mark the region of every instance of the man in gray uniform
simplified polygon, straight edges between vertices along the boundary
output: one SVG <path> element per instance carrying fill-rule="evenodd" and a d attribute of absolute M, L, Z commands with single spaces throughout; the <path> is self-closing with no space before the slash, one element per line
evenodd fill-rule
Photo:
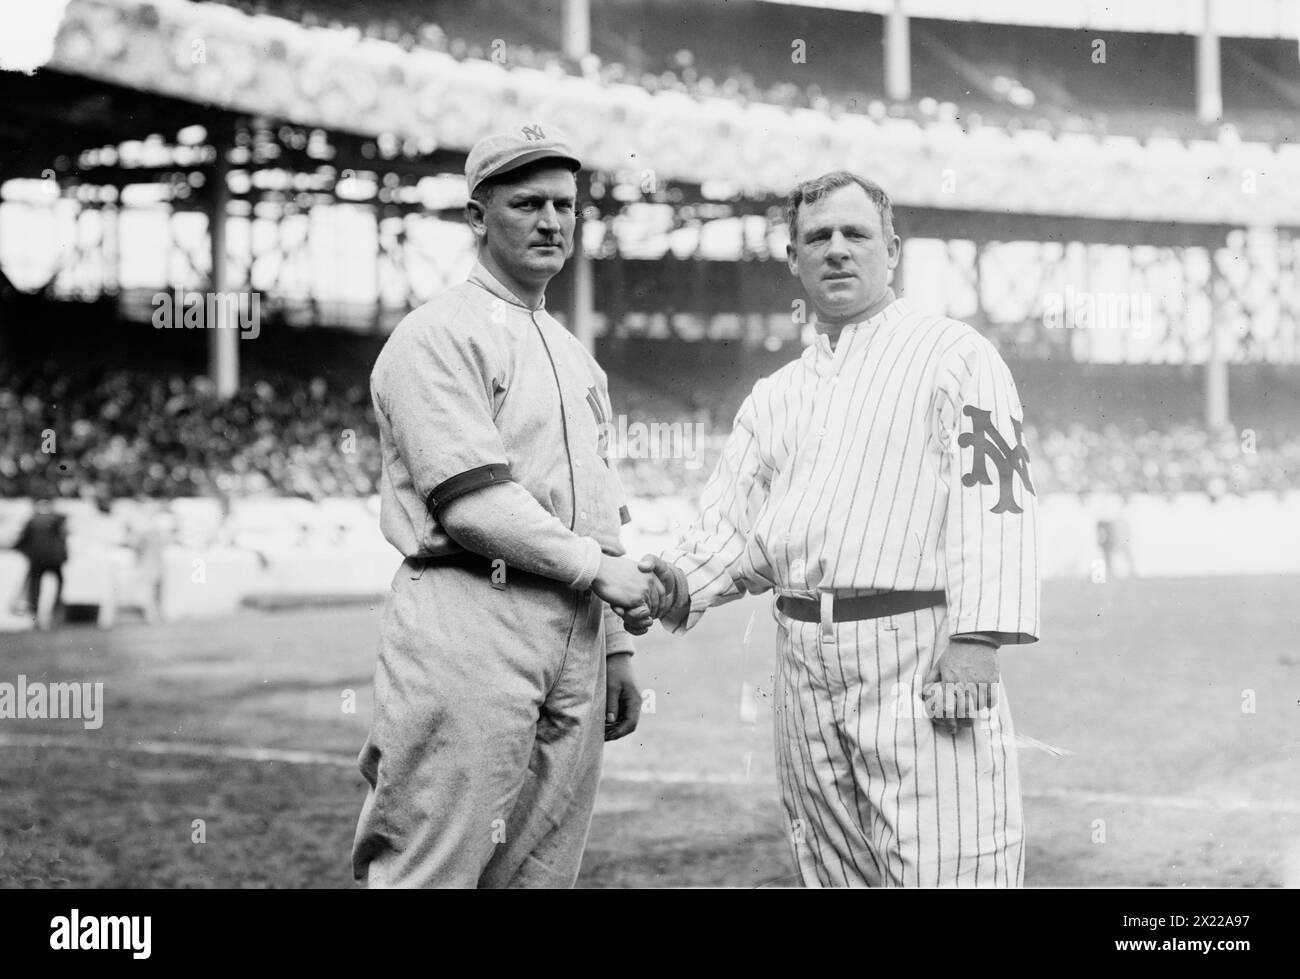
<path fill-rule="evenodd" d="M 481 139 L 467 158 L 468 217 L 480 258 L 469 279 L 408 314 L 385 344 L 371 377 L 382 448 L 381 525 L 386 538 L 407 558 L 393 580 L 382 623 L 372 728 L 358 761 L 369 786 L 353 849 L 354 875 L 372 886 L 572 886 L 578 874 L 596 791 L 603 742 L 634 730 L 641 705 L 629 663 L 633 645 L 616 611 L 656 602 L 663 594 L 658 581 L 623 556 L 619 530 L 627 518 L 621 486 L 600 445 L 599 432 L 611 414 L 605 374 L 579 341 L 544 310 L 544 289 L 573 250 L 578 162 L 562 133 L 544 123 Z"/>

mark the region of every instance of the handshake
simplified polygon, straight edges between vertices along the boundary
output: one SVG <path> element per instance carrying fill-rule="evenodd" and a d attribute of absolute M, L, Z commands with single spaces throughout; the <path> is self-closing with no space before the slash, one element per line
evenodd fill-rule
<path fill-rule="evenodd" d="M 653 621 L 668 613 L 676 601 L 675 577 L 671 568 L 660 558 L 647 554 L 637 564 L 624 557 L 602 556 L 599 570 L 592 583 L 592 590 L 622 618 L 628 632 L 638 636 L 646 633 Z"/>

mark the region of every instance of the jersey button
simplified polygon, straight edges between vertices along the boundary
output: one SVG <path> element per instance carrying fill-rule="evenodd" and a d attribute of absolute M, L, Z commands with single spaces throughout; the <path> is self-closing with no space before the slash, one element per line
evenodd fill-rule
<path fill-rule="evenodd" d="M 826 428 L 822 427 L 824 428 L 819 429 L 818 436 L 820 438 L 824 438 L 827 432 Z"/>
<path fill-rule="evenodd" d="M 587 515 L 586 511 L 580 511 L 579 516 L 580 519 L 585 520 L 587 519 Z"/>

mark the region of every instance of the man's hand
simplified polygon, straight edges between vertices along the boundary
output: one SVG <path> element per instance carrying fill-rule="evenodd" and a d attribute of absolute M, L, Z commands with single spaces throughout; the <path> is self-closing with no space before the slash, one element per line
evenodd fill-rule
<path fill-rule="evenodd" d="M 613 607 L 614 611 L 622 618 L 625 631 L 631 635 L 636 636 L 644 635 L 649 629 L 654 620 L 650 613 L 647 605 L 643 604 L 631 609 Z"/>
<path fill-rule="evenodd" d="M 645 554 L 637 566 L 640 571 L 651 573 L 656 577 L 663 591 L 660 606 L 650 608 L 651 615 L 655 618 L 660 618 L 668 612 L 676 602 L 676 579 L 669 565 L 661 558 L 652 554 Z"/>
<path fill-rule="evenodd" d="M 592 582 L 593 591 L 622 615 L 624 610 L 634 610 L 639 606 L 651 607 L 662 600 L 661 587 L 657 578 L 640 570 L 630 559 L 603 555 L 596 575 Z"/>
<path fill-rule="evenodd" d="M 638 569 L 629 559 L 604 556 L 601 561 L 600 569 L 591 587 L 623 619 L 626 632 L 637 637 L 646 633 L 654 619 L 651 609 L 662 604 L 662 587 L 656 577 Z"/>
<path fill-rule="evenodd" d="M 670 567 L 660 558 L 647 553 L 637 565 L 639 571 L 647 574 L 654 584 L 644 601 L 638 605 L 630 607 L 611 606 L 623 619 L 625 629 L 631 634 L 637 636 L 645 634 L 655 619 L 663 617 L 674 606 L 676 580 Z"/>
<path fill-rule="evenodd" d="M 996 708 L 1000 678 L 997 649 L 982 643 L 954 639 L 926 677 L 923 697 L 927 713 L 933 723 L 955 735 L 960 727 L 972 727 L 977 711 Z"/>
<path fill-rule="evenodd" d="M 607 679 L 606 696 L 605 740 L 610 741 L 619 739 L 633 732 L 637 726 L 641 710 L 641 695 L 636 685 L 631 665 L 631 653 L 615 653 L 606 658 Z"/>

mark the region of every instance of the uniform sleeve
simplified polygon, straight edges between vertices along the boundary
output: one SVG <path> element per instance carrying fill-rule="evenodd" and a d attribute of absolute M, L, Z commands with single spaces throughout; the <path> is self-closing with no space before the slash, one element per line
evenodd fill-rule
<path fill-rule="evenodd" d="M 473 490 L 512 478 L 506 452 L 494 421 L 494 395 L 502 377 L 489 339 L 473 330 L 472 322 L 411 323 L 401 340 L 378 366 L 373 379 L 376 407 L 384 413 L 396 446 L 410 474 L 414 487 L 435 518 L 447 503 Z M 470 317 L 473 311 L 463 305 L 463 316 Z"/>
<path fill-rule="evenodd" d="M 747 579 L 740 570 L 752 528 L 768 498 L 770 476 L 763 469 L 755 429 L 754 394 L 743 403 L 720 459 L 706 485 L 701 498 L 701 514 L 676 547 L 663 551 L 661 557 L 684 575 L 690 595 L 689 605 L 680 603 L 661 620 L 672 633 L 682 633 L 696 625 L 708 607 L 729 602 L 744 595 L 761 593 L 772 587 L 767 582 Z"/>
<path fill-rule="evenodd" d="M 934 410 L 935 435 L 939 439 L 948 482 L 944 552 L 947 586 L 949 635 L 974 632 L 992 633 L 1003 643 L 1026 643 L 1038 640 L 1040 591 L 1037 534 L 1037 499 L 1028 450 L 1023 438 L 1024 414 L 1011 372 L 993 347 L 981 336 L 972 344 L 962 344 L 943 367 Z"/>
<path fill-rule="evenodd" d="M 609 656 L 619 653 L 634 653 L 633 637 L 626 631 L 622 618 L 607 605 L 604 609 L 604 621 L 605 655 Z"/>
<path fill-rule="evenodd" d="M 594 538 L 577 536 L 546 510 L 518 483 L 504 482 L 456 497 L 445 507 L 443 528 L 450 537 L 467 550 L 492 559 L 500 558 L 510 567 L 551 578 L 580 591 L 588 589 L 599 570 L 602 550 Z"/>

